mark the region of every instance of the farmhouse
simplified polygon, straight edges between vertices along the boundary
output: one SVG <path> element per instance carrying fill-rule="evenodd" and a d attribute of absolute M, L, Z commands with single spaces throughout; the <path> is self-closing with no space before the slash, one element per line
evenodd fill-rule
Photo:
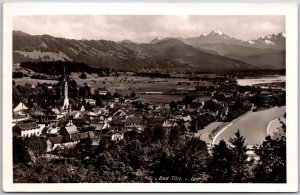
<path fill-rule="evenodd" d="M 97 94 L 100 95 L 107 95 L 108 91 L 104 88 L 98 88 L 95 92 L 99 93 Z"/>
<path fill-rule="evenodd" d="M 42 127 L 36 124 L 38 123 L 34 122 L 29 122 L 31 123 L 26 123 L 15 125 L 13 128 L 13 135 L 15 136 L 26 137 L 35 136 L 39 136 L 40 134 L 41 128 Z"/>

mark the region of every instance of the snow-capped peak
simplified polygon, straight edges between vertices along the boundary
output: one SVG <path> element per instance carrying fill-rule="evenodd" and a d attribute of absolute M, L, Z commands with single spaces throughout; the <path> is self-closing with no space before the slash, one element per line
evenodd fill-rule
<path fill-rule="evenodd" d="M 254 41 L 250 40 L 246 42 L 250 43 L 248 44 L 254 44 Z"/>
<path fill-rule="evenodd" d="M 212 33 L 214 34 L 223 35 L 223 33 L 221 31 L 217 30 L 213 30 Z"/>
<path fill-rule="evenodd" d="M 275 43 L 269 40 L 264 40 L 264 43 L 268 45 L 274 45 Z"/>
<path fill-rule="evenodd" d="M 154 39 L 149 42 L 151 43 L 157 43 L 157 42 L 162 40 L 164 38 L 160 37 L 158 37 L 154 38 Z"/>

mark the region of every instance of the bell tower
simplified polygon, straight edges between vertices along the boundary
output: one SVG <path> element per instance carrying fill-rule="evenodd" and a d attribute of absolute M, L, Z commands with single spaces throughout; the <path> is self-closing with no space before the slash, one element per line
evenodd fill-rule
<path fill-rule="evenodd" d="M 65 68 L 64 66 L 64 77 L 65 75 L 64 80 L 64 99 L 63 110 L 68 110 L 70 105 L 69 105 L 68 90 L 68 85 L 66 73 Z"/>

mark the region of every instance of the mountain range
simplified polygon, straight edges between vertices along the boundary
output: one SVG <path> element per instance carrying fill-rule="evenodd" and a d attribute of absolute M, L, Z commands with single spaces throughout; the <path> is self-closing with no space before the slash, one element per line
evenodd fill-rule
<path fill-rule="evenodd" d="M 285 68 L 285 33 L 277 33 L 260 37 L 255 40 L 244 41 L 228 36 L 217 29 L 206 35 L 201 35 L 198 37 L 192 37 L 186 38 L 176 37 L 156 38 L 148 43 L 135 43 L 130 40 L 125 40 L 118 42 L 107 40 L 88 40 L 84 39 L 80 40 L 60 38 L 47 35 L 32 35 L 19 31 L 13 31 L 13 63 L 19 63 L 29 61 L 71 61 L 84 63 L 94 68 L 112 68 L 117 70 L 142 71 L 210 71 L 242 70 L 251 69 L 262 69 L 266 68 L 275 69 L 281 69 Z"/>

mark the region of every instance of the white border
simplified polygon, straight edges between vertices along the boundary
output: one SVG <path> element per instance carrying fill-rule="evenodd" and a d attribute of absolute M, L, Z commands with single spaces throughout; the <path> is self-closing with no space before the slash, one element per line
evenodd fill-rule
<path fill-rule="evenodd" d="M 3 100 L 3 166 L 3 190 L 7 192 L 52 192 L 56 191 L 65 192 L 158 192 L 294 192 L 298 191 L 298 126 L 297 122 L 298 116 L 298 101 L 297 97 L 298 93 L 298 49 L 297 45 L 298 41 L 298 9 L 297 4 L 293 3 L 284 4 L 282 3 L 257 3 L 253 4 L 235 3 L 5 3 L 3 10 Z M 287 166 L 287 184 L 181 184 L 127 183 L 77 184 L 14 184 L 12 178 L 12 126 L 10 121 L 12 121 L 12 50 L 12 20 L 15 15 L 285 15 L 286 19 L 286 38 L 287 52 L 286 58 L 287 64 L 287 75 L 286 79 L 287 87 Z"/>

